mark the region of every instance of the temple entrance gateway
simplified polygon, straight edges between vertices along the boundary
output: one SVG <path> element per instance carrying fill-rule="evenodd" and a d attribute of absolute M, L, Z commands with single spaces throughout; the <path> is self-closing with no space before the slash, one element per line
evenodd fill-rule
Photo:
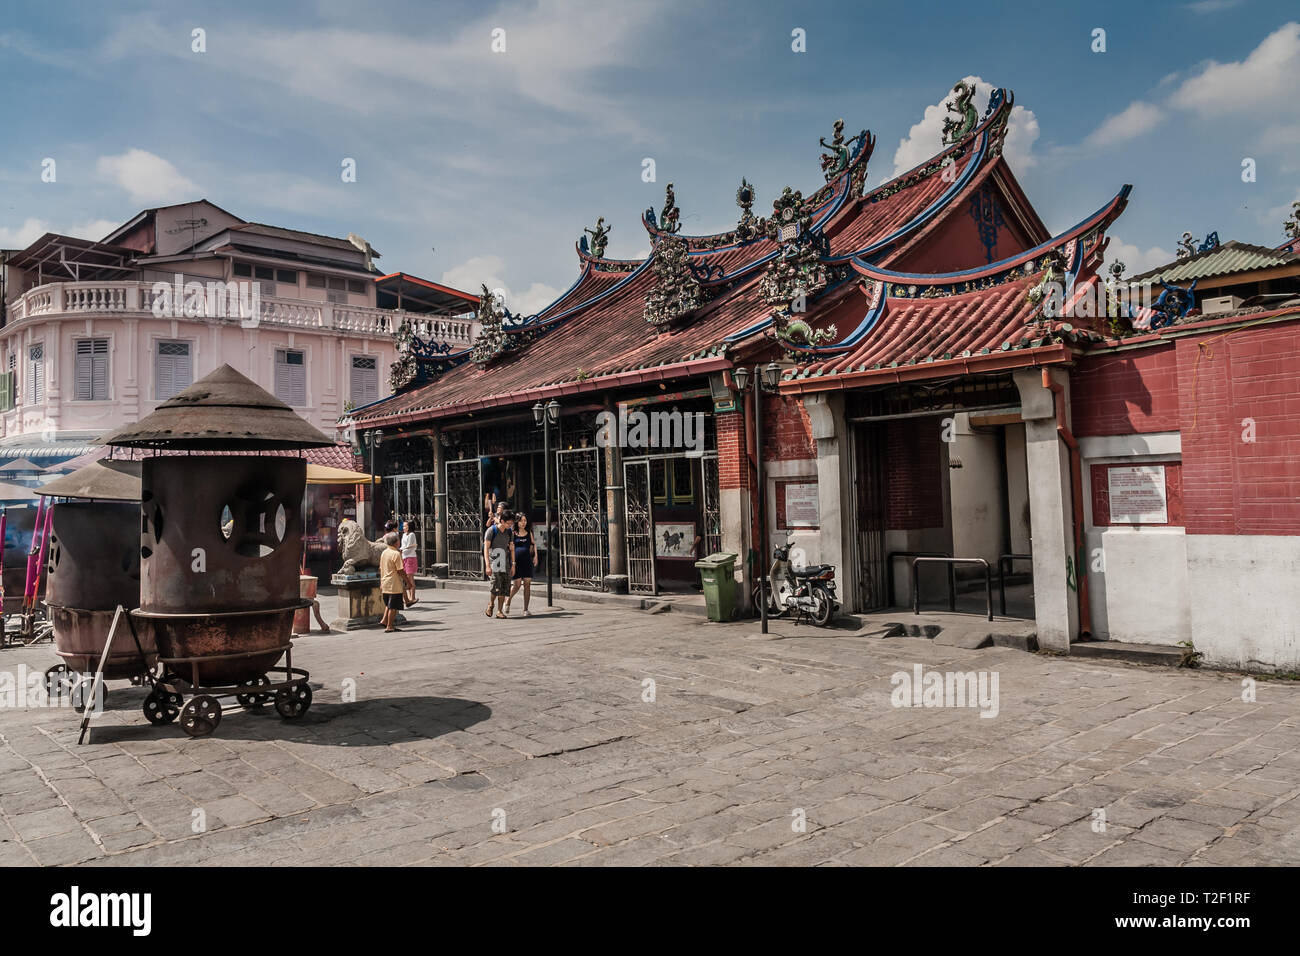
<path fill-rule="evenodd" d="M 447 539 L 449 576 L 479 580 L 483 578 L 483 537 L 486 529 L 480 460 L 476 457 L 468 460 L 447 461 L 446 468 L 447 507 Z"/>
<path fill-rule="evenodd" d="M 629 592 L 657 594 L 654 554 L 654 523 L 650 492 L 650 464 L 648 460 L 624 461 L 624 476 L 626 511 L 626 546 L 629 586 Z"/>
<path fill-rule="evenodd" d="M 433 474 L 407 474 L 392 477 L 391 514 L 399 523 L 410 520 L 418 540 L 417 556 L 419 570 L 424 571 L 432 565 L 434 551 Z"/>
<path fill-rule="evenodd" d="M 656 594 L 666 591 L 688 591 L 697 588 L 699 577 L 694 565 L 699 558 L 721 550 L 721 524 L 719 504 L 717 452 L 700 455 L 666 454 L 624 459 L 626 514 L 625 531 L 630 592 Z"/>
<path fill-rule="evenodd" d="M 597 448 L 576 448 L 556 452 L 556 461 L 559 513 L 560 582 L 562 586 L 601 591 L 608 568 L 608 537 L 602 507 L 605 496 L 602 481 L 602 451 Z"/>

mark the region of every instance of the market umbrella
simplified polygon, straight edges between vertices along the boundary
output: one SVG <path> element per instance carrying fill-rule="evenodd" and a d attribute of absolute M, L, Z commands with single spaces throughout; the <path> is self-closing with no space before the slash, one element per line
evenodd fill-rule
<path fill-rule="evenodd" d="M 351 484 L 371 484 L 373 475 L 340 468 L 315 464 L 309 462 L 307 466 L 307 476 L 306 481 L 308 485 Z"/>

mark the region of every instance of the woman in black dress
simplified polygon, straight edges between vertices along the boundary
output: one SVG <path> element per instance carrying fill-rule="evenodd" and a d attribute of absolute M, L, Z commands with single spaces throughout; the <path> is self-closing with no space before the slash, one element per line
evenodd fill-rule
<path fill-rule="evenodd" d="M 517 516 L 513 537 L 513 543 L 515 554 L 515 568 L 510 594 L 505 606 L 505 612 L 509 614 L 511 602 L 522 585 L 524 597 L 524 616 L 531 616 L 529 609 L 533 571 L 536 560 L 536 548 L 530 531 L 527 515 L 522 512 Z"/>

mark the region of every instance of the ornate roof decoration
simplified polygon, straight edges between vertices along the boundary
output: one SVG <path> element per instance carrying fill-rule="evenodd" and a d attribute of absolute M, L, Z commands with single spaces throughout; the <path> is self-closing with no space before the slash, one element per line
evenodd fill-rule
<path fill-rule="evenodd" d="M 1152 331 L 1168 326 L 1186 317 L 1193 307 L 1195 302 L 1194 290 L 1200 279 L 1194 279 L 1187 288 L 1171 285 L 1160 278 L 1163 291 L 1152 305 L 1149 323 L 1140 323 Z"/>
<path fill-rule="evenodd" d="M 660 219 L 659 227 L 661 231 L 675 236 L 680 230 L 680 211 L 675 202 L 674 184 L 670 181 L 666 187 L 665 200 Z"/>
<path fill-rule="evenodd" d="M 1177 259 L 1186 259 L 1201 253 L 1211 251 L 1218 248 L 1220 244 L 1217 231 L 1207 233 L 1204 239 L 1198 242 L 1190 232 L 1184 232 L 1181 239 L 1177 244 Z"/>
<path fill-rule="evenodd" d="M 644 319 L 663 330 L 687 313 L 699 307 L 704 301 L 699 279 L 689 260 L 688 248 L 685 240 L 672 236 L 663 236 L 656 245 L 653 267 L 657 282 L 645 299 Z"/>
<path fill-rule="evenodd" d="M 954 100 L 946 104 L 947 111 L 953 115 L 945 118 L 943 129 L 943 144 L 950 145 L 957 143 L 975 129 L 979 119 L 979 113 L 972 103 L 976 90 L 975 86 L 962 80 L 953 86 L 952 93 L 957 94 Z"/>
<path fill-rule="evenodd" d="M 774 315 L 772 335 L 783 347 L 787 358 L 791 360 L 797 360 L 804 357 L 800 353 L 820 346 L 835 339 L 839 333 L 834 323 L 821 330 L 814 330 L 805 318 L 793 316 L 787 312 L 781 312 Z"/>
<path fill-rule="evenodd" d="M 819 144 L 831 153 L 821 155 L 821 166 L 826 182 L 830 182 L 843 172 L 848 167 L 850 156 L 849 146 L 845 142 L 843 133 L 844 125 L 844 120 L 840 118 L 833 123 L 833 135 L 831 143 L 827 143 L 824 138 L 819 138 Z"/>
<path fill-rule="evenodd" d="M 499 302 L 495 295 L 483 284 L 476 316 L 480 324 L 480 331 L 472 350 L 472 360 L 481 366 L 531 340 L 533 333 L 519 330 L 523 323 Z"/>
<path fill-rule="evenodd" d="M 603 259 L 608 240 L 608 236 L 611 228 L 604 225 L 604 218 L 599 216 L 594 229 L 583 228 L 584 235 L 580 239 L 580 250 L 585 253 L 589 252 L 593 257 Z M 592 238 L 589 251 L 586 236 L 588 233 Z"/>
<path fill-rule="evenodd" d="M 409 318 L 405 318 L 394 333 L 397 358 L 390 366 L 389 385 L 394 392 L 400 392 L 424 383 L 433 376 L 456 363 L 445 361 L 452 353 L 452 345 L 422 339 Z"/>
<path fill-rule="evenodd" d="M 1300 238 L 1300 199 L 1292 203 L 1291 216 L 1283 222 L 1283 228 L 1285 233 L 1289 238 L 1294 239 Z"/>
<path fill-rule="evenodd" d="M 754 216 L 752 209 L 756 196 L 753 186 L 742 176 L 742 182 L 736 193 L 736 204 L 743 210 L 735 232 L 736 237 L 742 242 L 751 240 L 766 232 L 766 221 Z"/>

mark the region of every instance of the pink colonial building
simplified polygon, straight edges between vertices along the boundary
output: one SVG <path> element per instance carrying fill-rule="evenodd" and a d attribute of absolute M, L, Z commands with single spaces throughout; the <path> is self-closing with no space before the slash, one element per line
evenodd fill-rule
<path fill-rule="evenodd" d="M 324 431 L 332 434 L 341 415 L 390 394 L 388 370 L 396 357 L 394 336 L 405 321 L 432 340 L 462 349 L 474 341 L 476 296 L 402 273 L 382 274 L 371 261 L 379 255 L 360 237 L 334 238 L 246 221 L 205 200 L 143 211 L 98 242 L 47 233 L 24 249 L 2 253 L 0 331 L 0 462 L 21 457 L 49 466 L 85 453 L 97 436 L 149 414 L 157 404 L 226 362 L 239 369 Z"/>

